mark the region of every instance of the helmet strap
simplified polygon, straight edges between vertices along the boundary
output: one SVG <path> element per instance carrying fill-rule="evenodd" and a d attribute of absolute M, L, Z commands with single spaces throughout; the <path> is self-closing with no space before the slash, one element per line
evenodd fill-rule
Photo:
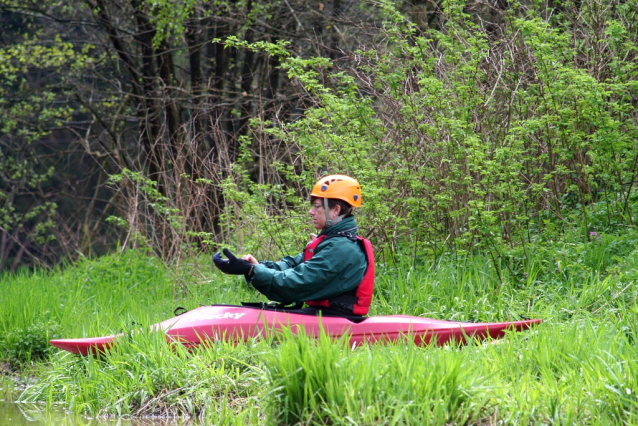
<path fill-rule="evenodd" d="M 345 216 L 345 214 L 343 215 L 338 216 L 334 219 L 330 219 L 329 214 L 329 210 L 328 199 L 324 197 L 324 209 L 326 221 L 325 227 L 328 228 L 340 222 Z"/>

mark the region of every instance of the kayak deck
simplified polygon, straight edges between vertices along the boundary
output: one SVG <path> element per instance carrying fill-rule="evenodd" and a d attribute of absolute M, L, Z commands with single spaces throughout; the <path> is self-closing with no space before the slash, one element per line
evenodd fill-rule
<path fill-rule="evenodd" d="M 359 322 L 353 322 L 345 318 L 337 317 L 323 317 L 240 306 L 222 305 L 212 305 L 198 308 L 154 325 L 151 329 L 160 329 L 164 331 L 168 341 L 177 342 L 186 346 L 195 346 L 212 340 L 241 341 L 262 337 L 269 333 L 287 327 L 295 333 L 302 329 L 308 336 L 318 337 L 322 331 L 329 336 L 336 338 L 346 335 L 351 346 L 377 342 L 393 342 L 410 338 L 418 345 L 458 343 L 466 343 L 471 339 L 500 338 L 508 331 L 523 331 L 542 321 L 538 319 L 497 323 L 464 323 L 401 315 L 379 316 L 367 318 Z M 102 337 L 71 339 L 56 339 L 49 341 L 52 346 L 77 354 L 85 355 L 102 352 L 113 346 L 123 334 Z"/>

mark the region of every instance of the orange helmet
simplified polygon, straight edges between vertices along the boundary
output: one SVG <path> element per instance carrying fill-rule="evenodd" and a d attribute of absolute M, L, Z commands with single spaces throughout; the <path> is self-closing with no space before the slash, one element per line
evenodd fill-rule
<path fill-rule="evenodd" d="M 354 207 L 361 207 L 362 203 L 362 198 L 360 186 L 357 180 L 345 175 L 330 175 L 320 179 L 314 186 L 310 195 L 312 197 L 327 199 L 338 199 L 343 201 Z"/>

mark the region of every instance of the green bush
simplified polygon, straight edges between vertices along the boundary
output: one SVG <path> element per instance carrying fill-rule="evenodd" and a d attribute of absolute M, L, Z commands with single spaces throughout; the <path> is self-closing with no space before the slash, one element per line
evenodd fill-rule
<path fill-rule="evenodd" d="M 321 174 L 343 172 L 357 177 L 362 182 L 364 203 L 359 219 L 364 234 L 372 238 L 380 253 L 395 253 L 408 246 L 415 255 L 436 256 L 449 250 L 474 251 L 528 243 L 575 230 L 581 242 L 590 240 L 592 233 L 615 232 L 634 225 L 638 125 L 633 114 L 638 88 L 638 65 L 634 59 L 638 44 L 633 2 L 619 4 L 606 0 L 606 8 L 593 1 L 563 2 L 549 13 L 544 2 L 510 3 L 506 9 L 486 11 L 472 2 L 454 0 L 441 3 L 441 25 L 421 29 L 402 18 L 390 2 L 381 2 L 388 18 L 378 36 L 379 44 L 362 46 L 360 50 L 333 62 L 325 58 L 298 58 L 274 45 L 228 41 L 228 45 L 266 51 L 280 58 L 284 70 L 307 91 L 313 102 L 301 118 L 291 123 L 254 121 L 254 132 L 264 131 L 274 147 L 287 146 L 286 155 L 278 155 L 260 175 L 274 177 L 253 183 L 254 153 L 266 150 L 261 141 L 244 140 L 244 152 L 223 190 L 228 197 L 228 225 L 244 235 L 237 243 L 254 249 L 273 247 L 287 253 L 302 248 L 305 234 L 298 218 L 306 213 L 307 190 Z M 600 43 L 605 44 L 604 62 L 593 59 Z"/>
<path fill-rule="evenodd" d="M 0 342 L 0 348 L 3 354 L 3 358 L 15 366 L 27 364 L 37 361 L 46 360 L 51 353 L 55 351 L 53 347 L 49 345 L 49 340 L 58 337 L 60 327 L 56 324 L 37 319 L 32 324 L 20 328 L 16 328 L 5 336 Z"/>

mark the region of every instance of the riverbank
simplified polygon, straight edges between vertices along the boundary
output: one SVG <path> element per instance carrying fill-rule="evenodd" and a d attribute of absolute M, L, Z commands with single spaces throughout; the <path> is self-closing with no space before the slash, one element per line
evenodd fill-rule
<path fill-rule="evenodd" d="M 529 243 L 526 256 L 519 250 L 502 251 L 496 263 L 487 255 L 441 257 L 435 265 L 422 260 L 379 266 L 373 315 L 404 314 L 463 321 L 502 321 L 523 316 L 543 319 L 543 324 L 529 332 L 509 334 L 499 345 L 476 341 L 467 347 L 421 348 L 410 345 L 378 345 L 353 349 L 342 342 L 284 335 L 236 346 L 221 342 L 192 352 L 167 346 L 161 335 L 141 335 L 102 358 L 82 358 L 51 350 L 44 342 L 52 336 L 77 337 L 108 334 L 168 318 L 177 305 L 190 309 L 202 304 L 261 300 L 240 278 L 226 277 L 201 264 L 170 271 L 154 258 L 136 251 L 81 262 L 62 271 L 6 276 L 0 279 L 0 354 L 36 379 L 19 397 L 25 401 L 59 404 L 71 411 L 94 416 L 192 416 L 213 424 L 316 424 L 352 422 L 359 424 L 547 424 L 630 424 L 638 421 L 638 357 L 636 351 L 638 254 L 635 234 L 599 235 L 591 242 L 570 241 Z"/>

